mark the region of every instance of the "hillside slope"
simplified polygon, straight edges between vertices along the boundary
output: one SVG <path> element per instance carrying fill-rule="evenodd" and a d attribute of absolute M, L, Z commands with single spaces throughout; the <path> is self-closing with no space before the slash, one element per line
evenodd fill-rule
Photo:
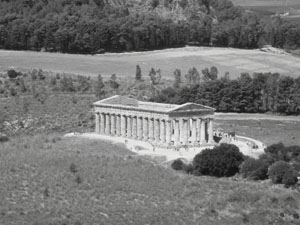
<path fill-rule="evenodd" d="M 8 225 L 29 224 L 47 225 L 52 224 L 80 225 L 99 224 L 121 224 L 132 225 L 151 224 L 155 225 L 178 224 L 212 224 L 216 225 L 265 224 L 298 224 L 300 199 L 299 192 L 278 186 L 273 186 L 267 182 L 262 183 L 256 182 L 236 181 L 232 179 L 188 176 L 157 165 L 133 154 L 122 147 L 101 141 L 76 138 L 61 138 L 56 135 L 39 135 L 32 137 L 19 137 L 6 144 L 0 144 L 0 173 L 1 195 L 0 208 L 1 214 L 0 223 Z"/>
<path fill-rule="evenodd" d="M 81 53 L 139 51 L 178 47 L 188 45 L 215 46 L 245 48 L 256 48 L 265 44 L 270 44 L 277 47 L 296 48 L 300 46 L 300 25 L 281 21 L 280 18 L 270 18 L 264 19 L 252 13 L 248 13 L 241 8 L 235 6 L 228 0 L 132 0 L 128 1 L 122 0 L 78 0 L 74 1 L 68 0 L 54 0 L 50 1 L 38 0 L 18 0 L 5 1 L 1 0 L 0 5 L 0 49 L 27 50 L 75 53 Z"/>

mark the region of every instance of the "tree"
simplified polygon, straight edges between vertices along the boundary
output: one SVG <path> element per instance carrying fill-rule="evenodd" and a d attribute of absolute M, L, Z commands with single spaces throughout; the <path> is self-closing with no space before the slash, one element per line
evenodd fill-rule
<path fill-rule="evenodd" d="M 152 9 L 155 9 L 159 4 L 159 0 L 151 0 L 151 5 Z"/>
<path fill-rule="evenodd" d="M 99 74 L 97 78 L 97 80 L 95 84 L 94 90 L 95 94 L 95 96 L 99 98 L 103 98 L 104 97 L 106 93 L 105 92 L 105 86 L 102 79 L 102 76 Z"/>
<path fill-rule="evenodd" d="M 260 159 L 256 159 L 250 158 L 246 160 L 245 160 L 241 166 L 240 172 L 243 177 L 246 178 L 256 180 L 263 180 L 268 178 L 268 168 L 269 164 L 264 161 Z"/>
<path fill-rule="evenodd" d="M 183 170 L 184 165 L 185 165 L 183 161 L 180 159 L 176 159 L 176 161 L 175 159 L 171 165 L 172 169 L 177 170 Z"/>
<path fill-rule="evenodd" d="M 110 87 L 115 90 L 117 90 L 118 89 L 120 85 L 117 81 L 117 77 L 116 74 L 112 74 L 109 82 L 110 83 Z"/>
<path fill-rule="evenodd" d="M 41 87 L 36 93 L 36 99 L 42 104 L 44 104 L 48 97 L 48 95 L 47 91 L 45 87 Z"/>
<path fill-rule="evenodd" d="M 19 90 L 23 93 L 24 93 L 28 90 L 27 89 L 25 85 L 24 80 L 25 79 L 21 78 L 19 80 Z"/>
<path fill-rule="evenodd" d="M 292 166 L 288 163 L 284 161 L 276 161 L 269 169 L 268 174 L 274 184 L 278 184 L 282 183 L 284 177 L 286 172 L 292 170 Z"/>
<path fill-rule="evenodd" d="M 210 76 L 209 69 L 208 68 L 204 68 L 202 71 L 203 77 L 203 79 L 205 82 L 210 80 Z"/>
<path fill-rule="evenodd" d="M 210 79 L 212 80 L 216 80 L 218 77 L 218 69 L 214 66 L 212 66 L 210 70 Z"/>
<path fill-rule="evenodd" d="M 214 66 L 212 66 L 210 70 L 210 72 L 208 68 L 203 69 L 202 72 L 203 76 L 203 80 L 207 82 L 208 81 L 212 81 L 217 79 L 218 77 L 218 71 L 216 67 Z"/>
<path fill-rule="evenodd" d="M 200 75 L 196 68 L 194 67 L 188 70 L 188 74 L 185 75 L 186 81 L 188 85 L 192 85 L 190 84 L 196 85 L 200 83 Z"/>
<path fill-rule="evenodd" d="M 38 74 L 37 75 L 40 80 L 45 80 L 46 77 L 45 76 L 43 70 L 39 69 L 38 72 Z"/>
<path fill-rule="evenodd" d="M 14 70 L 15 69 L 11 69 L 7 71 L 7 74 L 10 79 L 14 79 L 18 77 L 19 73 Z"/>
<path fill-rule="evenodd" d="M 206 149 L 201 152 L 195 156 L 193 160 L 193 164 L 195 168 L 200 174 L 213 176 L 220 177 L 227 176 L 225 177 L 233 176 L 238 173 L 240 164 L 242 163 L 244 159 L 243 154 L 239 150 L 237 146 L 230 144 L 222 144 L 219 146 L 217 146 L 212 149 Z"/>
<path fill-rule="evenodd" d="M 71 77 L 68 77 L 64 76 L 60 81 L 60 87 L 61 91 L 66 92 L 75 92 L 76 90 L 75 86 L 74 85 L 73 81 Z"/>
<path fill-rule="evenodd" d="M 180 69 L 176 69 L 174 72 L 174 82 L 173 87 L 175 88 L 179 88 L 179 86 L 181 82 L 181 70 Z"/>
<path fill-rule="evenodd" d="M 50 80 L 50 84 L 51 86 L 55 86 L 56 84 L 56 78 L 55 77 L 51 77 Z"/>
<path fill-rule="evenodd" d="M 13 96 L 13 97 L 17 95 L 17 92 L 12 86 L 9 90 L 10 95 Z"/>
<path fill-rule="evenodd" d="M 286 188 L 287 188 L 294 185 L 298 182 L 298 175 L 296 171 L 292 169 L 290 169 L 286 171 L 283 177 L 282 182 Z"/>
<path fill-rule="evenodd" d="M 226 81 L 229 81 L 230 79 L 230 73 L 229 72 L 225 72 L 223 79 Z"/>
<path fill-rule="evenodd" d="M 161 71 L 160 69 L 156 70 L 153 68 L 152 67 L 149 73 L 149 75 L 152 85 L 156 85 L 160 83 L 161 77 Z"/>
<path fill-rule="evenodd" d="M 78 81 L 77 89 L 78 91 L 85 92 L 89 91 L 91 87 L 91 83 L 89 81 L 89 77 L 83 76 L 77 76 L 77 83 Z"/>
<path fill-rule="evenodd" d="M 31 78 L 32 80 L 36 80 L 37 79 L 37 75 L 38 71 L 35 69 L 30 72 Z"/>
<path fill-rule="evenodd" d="M 188 0 L 180 0 L 179 2 L 180 8 L 181 6 L 184 10 L 188 4 Z"/>
<path fill-rule="evenodd" d="M 265 152 L 268 157 L 269 161 L 269 163 L 273 163 L 279 161 L 288 161 L 290 160 L 287 153 L 286 148 L 283 143 L 279 142 L 281 143 L 273 144 L 269 146 L 265 149 Z"/>
<path fill-rule="evenodd" d="M 139 65 L 136 65 L 136 74 L 135 78 L 138 82 L 139 81 L 142 79 L 142 73 L 141 69 Z"/>

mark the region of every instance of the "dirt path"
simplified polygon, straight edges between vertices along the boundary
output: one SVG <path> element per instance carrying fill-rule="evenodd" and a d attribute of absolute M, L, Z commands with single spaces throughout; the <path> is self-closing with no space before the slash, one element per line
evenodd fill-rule
<path fill-rule="evenodd" d="M 72 133 L 70 134 L 66 134 L 65 137 L 72 137 L 76 136 L 80 138 L 97 139 L 106 141 L 110 141 L 113 143 L 121 143 L 125 145 L 127 149 L 141 156 L 159 157 L 163 156 L 166 160 L 159 164 L 164 164 L 179 158 L 184 159 L 188 161 L 192 161 L 195 155 L 208 147 L 196 148 L 181 148 L 177 150 L 171 149 L 161 148 L 155 147 L 151 144 L 147 142 L 135 140 L 119 137 L 113 137 L 92 133 L 76 134 Z M 244 142 L 236 141 L 232 143 L 238 146 L 243 154 L 256 158 L 263 153 L 264 144 L 256 140 L 250 139 L 253 141 L 260 147 L 258 149 L 254 150 L 250 147 Z"/>
<path fill-rule="evenodd" d="M 287 121 L 296 121 L 300 122 L 300 116 L 282 116 L 278 115 L 260 114 L 241 113 L 215 113 L 215 119 L 218 120 L 268 120 Z"/>

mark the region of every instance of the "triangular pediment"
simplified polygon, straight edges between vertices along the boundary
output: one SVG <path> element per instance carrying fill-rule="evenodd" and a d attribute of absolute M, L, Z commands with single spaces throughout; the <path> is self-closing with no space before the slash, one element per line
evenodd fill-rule
<path fill-rule="evenodd" d="M 109 98 L 96 102 L 96 104 L 103 104 L 116 105 L 133 106 L 138 107 L 138 101 L 134 99 L 123 96 L 117 95 L 116 95 Z"/>
<path fill-rule="evenodd" d="M 196 111 L 215 111 L 215 109 L 211 107 L 205 106 L 200 104 L 192 103 L 188 103 L 181 105 L 172 110 L 172 112 L 179 112 Z"/>

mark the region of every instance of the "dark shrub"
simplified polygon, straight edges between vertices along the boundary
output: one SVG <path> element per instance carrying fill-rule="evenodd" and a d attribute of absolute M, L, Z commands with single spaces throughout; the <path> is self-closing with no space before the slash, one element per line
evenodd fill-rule
<path fill-rule="evenodd" d="M 171 165 L 172 169 L 177 170 L 183 170 L 184 165 L 185 165 L 183 161 L 180 159 L 176 159 L 176 161 L 175 159 Z"/>
<path fill-rule="evenodd" d="M 292 164 L 293 169 L 299 173 L 300 171 L 300 162 L 297 161 Z"/>
<path fill-rule="evenodd" d="M 77 184 L 81 184 L 83 181 L 80 175 L 77 175 L 75 179 L 75 181 Z"/>
<path fill-rule="evenodd" d="M 77 173 L 78 171 L 78 170 L 77 166 L 73 163 L 72 162 L 69 168 L 72 173 Z"/>
<path fill-rule="evenodd" d="M 37 75 L 38 71 L 35 69 L 30 72 L 31 78 L 32 80 L 36 80 L 37 79 Z"/>
<path fill-rule="evenodd" d="M 194 170 L 194 166 L 191 164 L 187 164 L 189 165 L 184 164 L 183 166 L 183 170 L 188 174 L 192 174 Z"/>
<path fill-rule="evenodd" d="M 240 164 L 243 162 L 243 154 L 239 150 L 237 146 L 230 144 L 222 144 L 219 146 L 217 146 L 212 149 L 205 149 L 200 153 L 196 155 L 193 161 L 193 164 L 196 170 L 201 174 L 205 175 L 209 175 L 219 177 L 228 176 L 233 176 L 238 173 Z"/>
<path fill-rule="evenodd" d="M 246 160 L 242 164 L 240 172 L 244 178 L 247 178 L 255 180 L 263 180 L 268 178 L 268 174 L 267 176 L 268 171 L 268 167 L 269 165 L 264 161 L 260 159 L 256 159 L 250 158 Z"/>
<path fill-rule="evenodd" d="M 286 148 L 283 144 L 283 143 L 279 142 L 281 143 L 274 144 L 269 146 L 265 149 L 265 152 L 268 157 L 268 158 L 273 165 L 274 162 L 281 161 L 288 161 L 290 160 L 287 153 Z"/>
<path fill-rule="evenodd" d="M 260 155 L 259 158 L 259 159 L 263 161 L 267 164 L 269 165 L 267 166 L 271 166 L 274 162 L 273 158 L 268 154 L 264 153 Z"/>
<path fill-rule="evenodd" d="M 55 86 L 57 82 L 56 83 L 56 78 L 55 77 L 51 77 L 50 80 L 50 84 L 51 86 Z"/>
<path fill-rule="evenodd" d="M 299 219 L 299 214 L 296 212 L 293 213 L 293 218 L 295 219 Z"/>
<path fill-rule="evenodd" d="M 284 175 L 282 180 L 282 184 L 283 183 L 285 187 L 289 187 L 295 185 L 298 181 L 297 174 L 296 170 L 295 172 L 292 168 L 288 170 L 287 170 Z"/>
<path fill-rule="evenodd" d="M 198 170 L 193 170 L 192 173 L 194 176 L 199 176 L 204 175 Z"/>
<path fill-rule="evenodd" d="M 276 184 L 277 183 L 282 183 L 283 178 L 285 174 L 287 171 L 292 169 L 291 165 L 288 163 L 284 161 L 279 161 L 277 162 L 276 162 L 270 167 L 268 173 L 270 179 L 271 177 L 272 182 Z"/>
<path fill-rule="evenodd" d="M 8 142 L 9 140 L 8 136 L 4 135 L 6 134 L 1 134 L 0 132 L 0 143 Z"/>
<path fill-rule="evenodd" d="M 46 77 L 45 76 L 42 70 L 40 69 L 39 68 L 38 74 L 38 78 L 41 80 L 45 80 Z"/>
<path fill-rule="evenodd" d="M 290 146 L 286 147 L 286 151 L 289 157 L 289 158 L 293 159 L 299 157 L 300 155 L 300 146 L 294 145 L 295 146 Z"/>
<path fill-rule="evenodd" d="M 50 196 L 50 192 L 48 187 L 46 187 L 43 192 L 44 197 L 46 198 Z"/>
<path fill-rule="evenodd" d="M 13 69 L 10 70 L 9 71 L 8 69 L 7 74 L 10 79 L 14 79 L 18 77 L 19 73 L 17 72 Z"/>
<path fill-rule="evenodd" d="M 17 92 L 12 86 L 9 90 L 10 95 L 12 96 L 16 96 L 17 94 Z"/>

